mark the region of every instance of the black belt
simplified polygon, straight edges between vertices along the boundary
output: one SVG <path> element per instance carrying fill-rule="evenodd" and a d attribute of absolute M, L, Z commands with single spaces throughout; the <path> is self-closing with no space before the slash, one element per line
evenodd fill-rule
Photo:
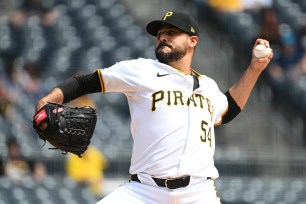
<path fill-rule="evenodd" d="M 152 178 L 159 187 L 165 187 L 169 189 L 175 189 L 188 186 L 190 182 L 190 176 L 183 176 L 183 177 L 167 179 Z M 134 174 L 130 176 L 130 180 L 133 181 L 135 181 L 141 183 L 141 182 L 138 178 L 137 174 Z"/>

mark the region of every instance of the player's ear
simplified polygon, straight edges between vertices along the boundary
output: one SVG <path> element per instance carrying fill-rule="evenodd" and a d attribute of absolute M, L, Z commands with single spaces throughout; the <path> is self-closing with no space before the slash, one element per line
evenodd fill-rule
<path fill-rule="evenodd" d="M 198 36 L 190 36 L 190 47 L 196 47 L 197 44 L 199 39 Z"/>

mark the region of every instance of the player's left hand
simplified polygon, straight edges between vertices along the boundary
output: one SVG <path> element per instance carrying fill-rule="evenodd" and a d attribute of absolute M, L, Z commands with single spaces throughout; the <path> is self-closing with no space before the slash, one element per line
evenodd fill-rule
<path fill-rule="evenodd" d="M 85 152 L 89 144 L 93 134 L 96 124 L 97 119 L 97 115 L 96 110 L 90 107 L 75 107 L 75 108 L 62 105 L 63 104 L 52 103 L 50 102 L 45 105 L 34 115 L 33 120 L 33 127 L 38 134 L 40 139 L 47 141 L 51 144 L 56 148 L 59 149 L 65 153 L 69 152 L 81 156 Z M 46 123 L 44 126 L 40 125 L 44 122 Z"/>
<path fill-rule="evenodd" d="M 254 50 L 255 48 L 258 44 L 262 44 L 269 48 L 270 48 L 270 46 L 269 41 L 268 41 L 264 39 L 257 39 L 253 47 L 251 63 L 250 64 L 250 68 L 259 71 L 263 71 L 267 66 L 273 57 L 273 51 L 271 48 L 271 54 L 266 57 L 261 58 L 257 58 L 254 54 Z"/>

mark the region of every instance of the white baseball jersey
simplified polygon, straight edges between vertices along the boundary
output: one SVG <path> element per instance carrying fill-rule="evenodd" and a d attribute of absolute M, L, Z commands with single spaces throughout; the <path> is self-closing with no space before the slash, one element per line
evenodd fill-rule
<path fill-rule="evenodd" d="M 222 116 L 227 110 L 228 103 L 226 97 L 219 89 L 215 81 L 203 75 L 199 75 L 199 88 L 193 91 L 193 77 L 178 70 L 172 67 L 152 59 L 138 58 L 140 59 L 119 62 L 108 68 L 98 70 L 99 75 L 103 92 L 118 92 L 123 93 L 127 96 L 131 118 L 131 131 L 134 142 L 130 170 L 130 174 L 144 173 L 157 178 L 169 178 L 178 177 L 184 175 L 190 175 L 198 177 L 207 177 L 218 178 L 218 172 L 214 165 L 215 138 L 214 129 L 214 125 L 218 124 L 222 121 Z"/>

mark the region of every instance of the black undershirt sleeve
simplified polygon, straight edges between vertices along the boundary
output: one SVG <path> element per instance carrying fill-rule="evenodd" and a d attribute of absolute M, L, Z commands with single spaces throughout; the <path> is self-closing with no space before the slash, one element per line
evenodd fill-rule
<path fill-rule="evenodd" d="M 241 109 L 236 102 L 232 97 L 233 96 L 231 96 L 229 91 L 225 92 L 227 93 L 223 93 L 226 95 L 228 102 L 228 111 L 226 113 L 222 118 L 222 124 L 225 124 L 229 122 L 235 118 L 241 111 Z"/>
<path fill-rule="evenodd" d="M 76 76 L 68 79 L 57 86 L 58 89 L 59 87 L 62 91 L 64 96 L 64 100 L 63 103 L 66 103 L 71 101 L 83 95 L 100 92 L 102 91 L 102 89 L 99 76 L 97 71 L 91 74 Z"/>

